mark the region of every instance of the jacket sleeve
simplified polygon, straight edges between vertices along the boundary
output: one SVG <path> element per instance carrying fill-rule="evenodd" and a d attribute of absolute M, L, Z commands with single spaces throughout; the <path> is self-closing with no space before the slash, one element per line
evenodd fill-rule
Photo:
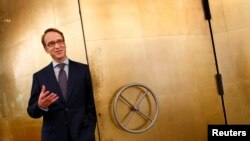
<path fill-rule="evenodd" d="M 35 118 L 39 118 L 44 114 L 42 113 L 46 111 L 43 111 L 43 110 L 39 108 L 38 104 L 38 100 L 41 90 L 41 88 L 37 78 L 35 74 L 34 73 L 33 78 L 31 92 L 29 101 L 28 102 L 27 112 L 30 117 Z"/>

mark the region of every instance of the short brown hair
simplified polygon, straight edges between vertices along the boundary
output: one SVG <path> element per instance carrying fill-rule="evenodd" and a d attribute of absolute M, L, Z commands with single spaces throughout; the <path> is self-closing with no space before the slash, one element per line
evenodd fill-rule
<path fill-rule="evenodd" d="M 41 41 L 44 47 L 46 46 L 46 44 L 44 40 L 45 35 L 49 32 L 56 32 L 60 34 L 62 37 L 64 41 L 64 36 L 62 32 L 59 30 L 55 28 L 49 28 L 45 30 L 44 33 L 41 38 Z"/>

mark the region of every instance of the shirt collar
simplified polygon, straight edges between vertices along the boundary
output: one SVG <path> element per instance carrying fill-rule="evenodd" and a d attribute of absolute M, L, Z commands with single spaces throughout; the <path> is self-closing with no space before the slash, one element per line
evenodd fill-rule
<path fill-rule="evenodd" d="M 59 63 L 54 60 L 52 61 L 53 67 L 55 67 L 59 64 L 61 64 Z M 62 63 L 65 63 L 67 66 L 69 63 L 69 59 L 67 57 Z"/>

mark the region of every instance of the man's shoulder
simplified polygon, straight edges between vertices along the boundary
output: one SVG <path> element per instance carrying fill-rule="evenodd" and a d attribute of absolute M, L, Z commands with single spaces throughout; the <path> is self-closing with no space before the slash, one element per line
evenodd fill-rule
<path fill-rule="evenodd" d="M 49 73 L 48 72 L 51 67 L 53 68 L 53 66 L 51 62 L 50 64 L 49 64 L 46 66 L 42 68 L 34 73 L 34 74 L 38 75 L 37 74 Z"/>
<path fill-rule="evenodd" d="M 77 61 L 71 60 L 69 60 L 69 65 L 72 65 L 82 67 L 88 67 L 88 64 L 85 64 Z"/>

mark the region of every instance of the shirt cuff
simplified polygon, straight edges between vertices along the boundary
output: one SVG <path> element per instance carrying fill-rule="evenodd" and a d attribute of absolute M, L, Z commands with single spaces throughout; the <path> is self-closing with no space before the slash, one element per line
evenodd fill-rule
<path fill-rule="evenodd" d="M 48 110 L 48 108 L 43 108 L 38 105 L 38 107 L 42 110 L 47 112 Z"/>

